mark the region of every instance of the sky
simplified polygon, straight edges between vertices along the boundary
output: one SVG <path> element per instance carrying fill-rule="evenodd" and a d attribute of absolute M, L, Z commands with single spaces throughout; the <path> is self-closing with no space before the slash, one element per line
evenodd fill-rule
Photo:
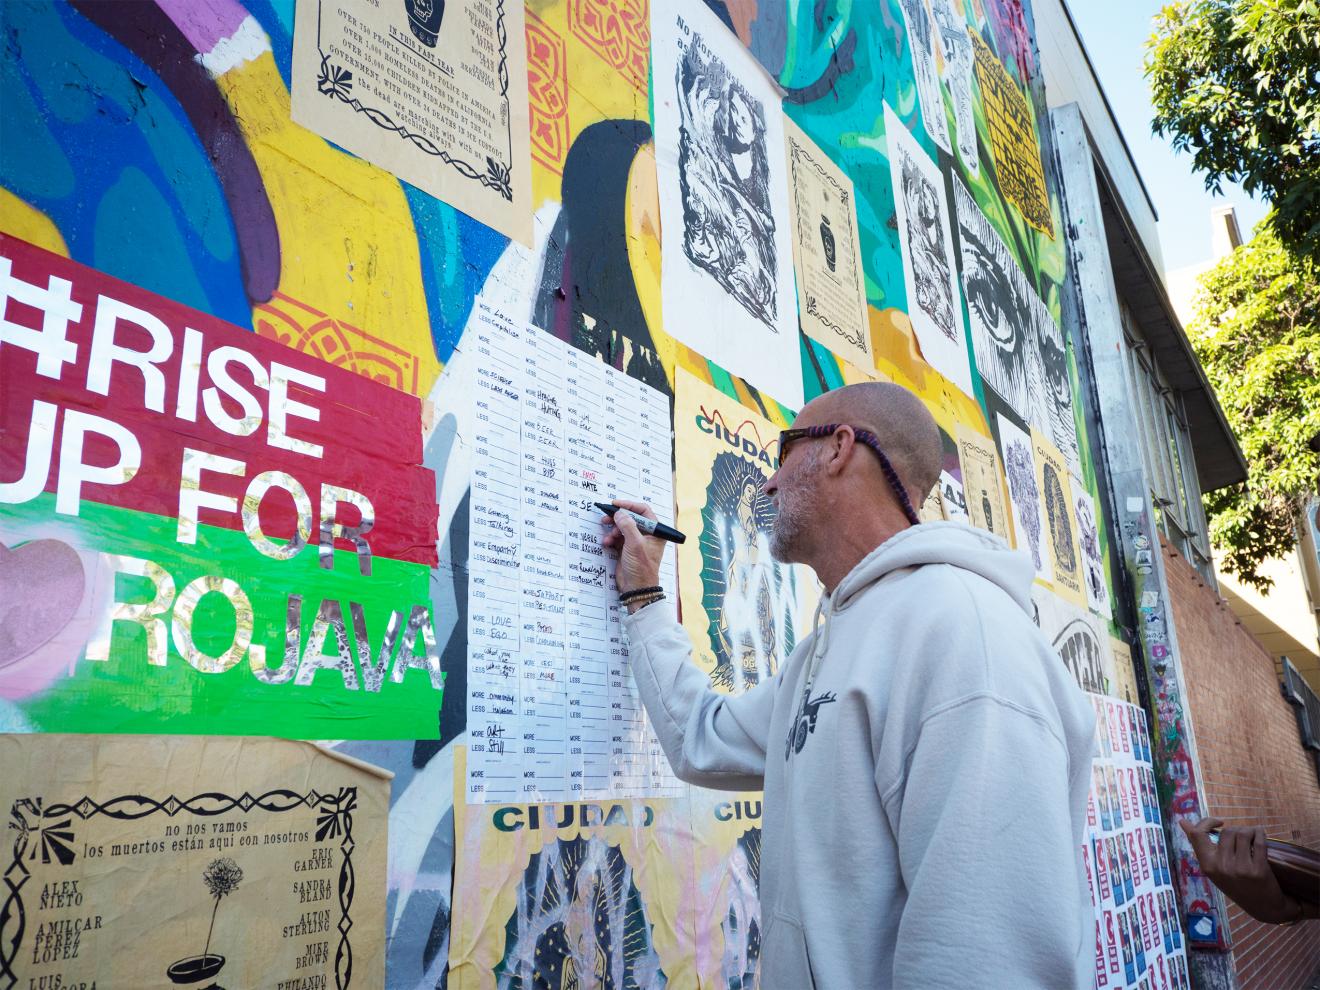
<path fill-rule="evenodd" d="M 1152 32 L 1152 19 L 1163 4 L 1146 0 L 1067 0 L 1068 7 L 1159 216 L 1158 229 L 1166 272 L 1211 260 L 1210 217 L 1213 207 L 1233 204 L 1245 240 L 1268 209 L 1263 202 L 1250 198 L 1239 186 L 1224 185 L 1222 198 L 1205 191 L 1203 176 L 1193 172 L 1191 154 L 1175 152 L 1167 139 L 1154 136 L 1149 125 L 1153 115 L 1148 85 L 1142 70 L 1145 42 Z"/>

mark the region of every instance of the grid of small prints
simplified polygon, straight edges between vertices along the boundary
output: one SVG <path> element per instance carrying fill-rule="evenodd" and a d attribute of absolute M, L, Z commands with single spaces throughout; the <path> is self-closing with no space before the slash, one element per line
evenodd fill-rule
<path fill-rule="evenodd" d="M 1093 764 L 1083 856 L 1095 914 L 1095 975 L 1097 989 L 1190 990 L 1191 985 L 1184 942 L 1159 809 L 1148 726 L 1142 709 L 1107 696 L 1089 695 L 1097 714 L 1097 756 Z"/>

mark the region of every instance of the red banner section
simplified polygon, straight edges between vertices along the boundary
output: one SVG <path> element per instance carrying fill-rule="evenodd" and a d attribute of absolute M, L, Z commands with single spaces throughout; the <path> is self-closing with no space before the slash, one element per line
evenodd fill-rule
<path fill-rule="evenodd" d="M 355 551 L 366 574 L 373 555 L 431 565 L 437 563 L 434 472 L 422 467 L 421 403 L 418 398 L 338 368 L 19 240 L 0 233 L 0 505 L 24 503 L 45 491 L 56 493 L 56 512 L 76 516 L 84 499 L 177 518 L 179 543 L 193 543 L 198 522 L 245 532 L 256 548 L 276 560 L 319 551 L 328 567 L 331 548 Z"/>

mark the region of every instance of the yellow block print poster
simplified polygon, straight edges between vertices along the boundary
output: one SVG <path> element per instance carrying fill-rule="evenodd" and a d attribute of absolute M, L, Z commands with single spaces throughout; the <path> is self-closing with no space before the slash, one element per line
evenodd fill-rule
<path fill-rule="evenodd" d="M 967 510 L 971 524 L 999 536 L 1012 546 L 1013 538 L 998 456 L 993 440 L 958 423 L 957 432 L 957 444 Z"/>
<path fill-rule="evenodd" d="M 455 990 L 493 990 L 509 986 L 562 988 L 695 986 L 693 935 L 693 844 L 686 799 L 528 805 L 465 805 L 466 750 L 459 746 L 455 761 L 455 855 L 449 986 Z"/>
<path fill-rule="evenodd" d="M 739 693 L 773 675 L 809 627 L 817 594 L 815 578 L 804 568 L 778 564 L 771 556 L 771 533 L 776 510 L 762 488 L 776 468 L 778 426 L 680 369 L 677 373 L 675 396 L 675 491 L 678 528 L 690 537 L 678 550 L 680 600 L 683 622 L 693 642 L 695 659 L 719 690 Z"/>
<path fill-rule="evenodd" d="M 1083 563 L 1072 506 L 1071 487 L 1066 462 L 1061 452 L 1041 433 L 1033 428 L 1032 441 L 1037 483 L 1046 527 L 1045 542 L 1049 549 L 1053 565 L 1053 586 L 1060 596 L 1085 609 L 1088 605 L 1084 587 Z"/>
<path fill-rule="evenodd" d="M 763 925 L 760 904 L 760 871 L 762 840 L 762 794 L 758 792 L 739 793 L 692 788 L 691 797 L 691 821 L 696 843 L 695 927 L 698 934 L 696 964 L 702 987 L 716 987 L 728 990 L 752 990 L 758 985 Z"/>
<path fill-rule="evenodd" d="M 984 111 L 1001 191 L 1005 197 L 1017 207 L 1028 224 L 1052 238 L 1053 224 L 1041 157 L 1030 106 L 1021 89 L 976 31 L 969 31 L 973 44 L 976 75 L 983 99 Z"/>

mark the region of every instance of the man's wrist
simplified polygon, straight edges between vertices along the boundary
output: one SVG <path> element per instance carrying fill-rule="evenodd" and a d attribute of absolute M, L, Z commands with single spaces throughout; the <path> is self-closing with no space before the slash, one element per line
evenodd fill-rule
<path fill-rule="evenodd" d="M 624 605 L 630 615 L 635 614 L 642 609 L 664 599 L 665 595 L 661 592 L 625 602 Z"/>

